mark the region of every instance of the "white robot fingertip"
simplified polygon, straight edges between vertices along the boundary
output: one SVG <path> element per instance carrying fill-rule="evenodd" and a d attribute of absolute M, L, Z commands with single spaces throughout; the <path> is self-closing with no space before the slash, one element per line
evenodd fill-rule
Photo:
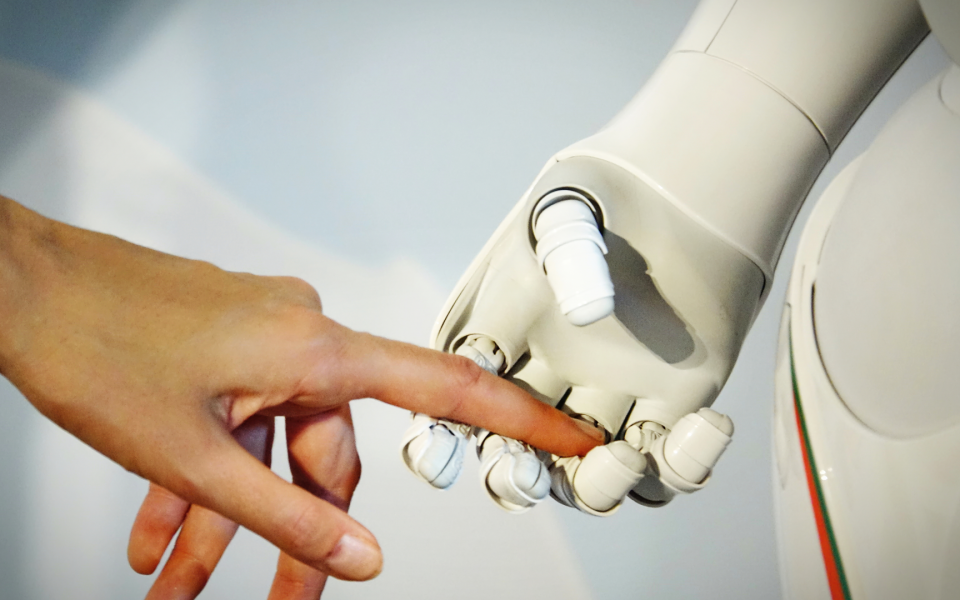
<path fill-rule="evenodd" d="M 643 454 L 624 441 L 620 440 L 592 449 L 582 460 L 571 478 L 571 488 L 576 501 L 576 506 L 584 511 L 597 516 L 609 516 L 619 508 L 627 495 L 645 476 L 647 469 L 647 459 Z"/>
<path fill-rule="evenodd" d="M 445 489 L 453 485 L 459 477 L 470 432 L 464 430 L 459 424 L 417 413 L 413 415 L 413 422 L 405 433 L 401 445 L 401 455 L 405 464 L 411 472 L 422 480 L 439 489 Z"/>
<path fill-rule="evenodd" d="M 732 420 L 727 416 L 705 407 L 694 413 L 684 416 L 664 439 L 663 446 L 663 455 L 668 466 L 685 481 L 698 484 L 704 482 L 731 441 L 734 429 Z"/>
<path fill-rule="evenodd" d="M 648 453 L 649 471 L 657 477 L 646 477 L 628 495 L 639 503 L 650 506 L 659 506 L 669 502 L 675 495 L 692 493 L 701 489 L 706 485 L 715 466 L 732 439 L 734 429 L 732 419 L 706 407 L 682 417 L 667 435 L 645 437 L 644 440 L 652 440 Z M 643 436 L 629 431 L 630 438 L 636 442 Z"/>
<path fill-rule="evenodd" d="M 551 486 L 550 473 L 530 445 L 482 430 L 477 437 L 477 450 L 480 461 L 480 476 L 481 482 L 489 497 L 499 506 L 508 512 L 515 513 L 525 512 L 545 499 L 549 494 Z"/>
<path fill-rule="evenodd" d="M 576 326 L 585 326 L 612 314 L 614 310 L 614 288 L 604 256 L 607 251 L 592 204 L 582 193 L 560 188 L 547 194 L 535 206 L 532 215 L 533 234 L 536 241 L 536 255 L 554 293 L 561 312 Z"/>

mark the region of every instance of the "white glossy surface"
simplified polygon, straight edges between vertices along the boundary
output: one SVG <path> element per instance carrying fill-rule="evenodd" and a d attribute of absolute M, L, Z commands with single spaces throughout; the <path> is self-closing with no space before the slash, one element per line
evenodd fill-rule
<path fill-rule="evenodd" d="M 814 509 L 813 498 L 806 475 L 804 450 L 801 444 L 801 432 L 795 411 L 790 362 L 789 326 L 791 313 L 788 305 L 784 311 L 776 362 L 776 390 L 773 417 L 773 452 L 775 477 L 774 492 L 782 597 L 786 600 L 822 599 L 831 597 Z"/>
<path fill-rule="evenodd" d="M 960 220 L 943 218 L 941 210 L 955 210 L 958 136 L 952 133 L 957 116 L 937 107 L 939 76 L 899 113 L 855 167 L 851 167 L 823 196 L 802 238 L 789 293 L 789 329 L 797 386 L 816 469 L 813 475 L 821 490 L 848 587 L 854 598 L 955 598 L 960 591 L 960 577 L 956 568 L 960 556 L 960 477 L 953 466 L 960 453 L 960 424 L 952 417 L 956 398 L 942 394 L 926 396 L 896 390 L 902 385 L 924 392 L 922 386 L 950 380 L 957 361 L 939 362 L 944 351 L 933 339 L 899 341 L 910 354 L 903 361 L 920 361 L 909 371 L 896 364 L 863 372 L 862 367 L 901 347 L 871 339 L 877 332 L 858 329 L 860 320 L 841 308 L 834 295 L 845 288 L 848 301 L 868 318 L 880 319 L 872 325 L 882 335 L 905 335 L 898 321 L 922 330 L 935 314 L 946 328 L 954 322 L 952 309 L 924 313 L 921 319 L 904 310 L 919 303 L 943 301 L 956 282 L 952 274 L 952 253 L 926 255 L 923 261 L 911 257 L 939 239 L 942 227 L 956 229 Z M 822 580 L 823 558 L 817 561 L 809 531 L 801 531 L 799 525 L 809 526 L 809 512 L 799 511 L 796 522 L 789 512 L 781 514 L 785 553 L 794 560 L 783 565 L 791 598 L 816 598 L 823 588 L 802 583 L 805 579 Z M 778 463 L 784 497 L 779 504 L 785 511 L 801 504 L 803 471 L 797 469 L 797 436 L 790 434 L 786 367 L 781 365 L 778 377 Z M 858 301 L 852 287 L 859 284 L 867 294 L 880 280 L 857 252 L 879 253 L 879 246 L 860 235 L 869 235 L 879 216 L 898 225 L 897 232 L 881 239 L 888 259 L 879 261 L 885 275 L 898 274 L 902 304 L 891 294 Z M 927 196 L 900 193 L 890 176 L 899 173 L 923 174 L 923 184 L 908 178 L 901 182 Z M 910 285 L 926 266 L 946 285 Z M 849 354 L 837 354 L 837 330 L 855 336 L 845 341 Z M 870 398 L 858 394 L 877 381 L 893 389 L 876 389 Z M 807 502 L 818 502 L 807 489 Z M 886 198 L 878 186 L 892 191 Z M 852 218 L 862 227 L 848 226 Z"/>
<path fill-rule="evenodd" d="M 677 52 L 670 55 L 632 101 L 600 132 L 557 153 L 560 160 L 578 156 L 596 157 L 618 165 L 657 190 L 662 197 L 707 231 L 754 262 L 770 280 L 781 248 L 800 204 L 830 154 L 821 133 L 796 106 L 762 81 L 730 62 L 703 53 Z"/>
<path fill-rule="evenodd" d="M 552 162 L 502 225 L 454 290 L 435 328 L 434 348 L 450 350 L 461 338 L 479 333 L 496 339 L 508 358 L 507 375 L 526 354 L 545 366 L 571 390 L 565 402 L 566 410 L 594 418 L 612 435 L 617 434 L 634 405 L 652 407 L 663 424 L 669 427 L 682 416 L 711 403 L 731 368 L 733 357 L 763 290 L 763 276 L 752 262 L 709 233 L 664 199 L 660 191 L 607 161 L 578 157 Z M 602 207 L 611 276 L 618 289 L 614 318 L 604 319 L 586 327 L 573 327 L 560 312 L 530 248 L 528 221 L 537 199 L 549 189 L 580 186 Z"/>
<path fill-rule="evenodd" d="M 627 494 L 643 477 L 648 463 L 643 455 L 623 441 L 617 441 L 607 445 L 595 448 L 586 455 L 577 470 L 572 482 L 572 487 L 580 502 L 596 513 L 607 513 L 619 506 Z"/>
<path fill-rule="evenodd" d="M 561 158 L 578 155 L 601 157 L 623 166 L 664 191 L 664 197 L 723 240 L 757 263 L 769 281 L 798 208 L 831 153 L 878 90 L 922 39 L 928 28 L 914 0 L 874 0 L 768 2 L 764 0 L 708 0 L 698 9 L 687 30 L 652 79 L 604 130 L 558 154 Z M 691 167 L 698 176 L 688 177 Z"/>
<path fill-rule="evenodd" d="M 666 461 L 676 473 L 691 483 L 700 483 L 707 477 L 731 441 L 733 431 L 732 422 L 724 415 L 720 415 L 711 409 L 705 408 L 695 413 L 686 415 L 677 423 L 666 437 L 664 451 Z M 704 416 L 705 410 L 711 412 L 710 418 Z"/>
<path fill-rule="evenodd" d="M 652 506 L 669 502 L 678 494 L 690 494 L 702 490 L 710 480 L 709 474 L 704 478 L 694 481 L 687 477 L 687 473 L 679 472 L 673 468 L 667 458 L 666 446 L 667 436 L 663 436 L 654 440 L 648 455 L 648 459 L 659 476 L 658 478 L 644 478 L 640 483 L 631 493 L 631 497 L 641 504 Z"/>
<path fill-rule="evenodd" d="M 865 425 L 889 437 L 906 438 L 930 434 L 960 424 L 960 403 L 956 402 L 960 381 L 960 283 L 956 266 L 960 244 L 960 117 L 943 106 L 940 92 L 943 74 L 931 81 L 893 117 L 864 156 L 859 171 L 825 238 L 818 270 L 815 306 L 818 345 L 828 374 L 844 403 Z"/>
<path fill-rule="evenodd" d="M 467 442 L 464 436 L 450 423 L 417 413 L 401 441 L 401 455 L 405 465 L 413 474 L 437 489 L 447 489 L 457 481 L 462 470 Z"/>
<path fill-rule="evenodd" d="M 791 0 L 772 2 L 765 0 L 738 0 L 706 52 L 738 66 L 769 85 L 794 104 L 815 123 L 832 151 L 839 143 L 855 120 L 893 72 L 923 38 L 928 28 L 916 0 Z"/>
<path fill-rule="evenodd" d="M 595 217 L 582 196 L 561 191 L 547 195 L 539 201 L 533 212 L 533 230 L 536 241 L 535 251 L 556 298 L 560 310 L 575 326 L 585 326 L 611 314 L 614 309 L 614 288 L 604 255 L 608 252 Z M 558 195 L 563 199 L 553 199 Z"/>
<path fill-rule="evenodd" d="M 808 329 L 798 329 L 793 341 L 790 336 L 795 328 L 804 324 L 798 315 L 810 315 L 813 300 L 801 290 L 811 290 L 813 268 L 822 245 L 822 238 L 851 184 L 858 165 L 856 160 L 838 175 L 815 204 L 815 208 L 805 226 L 796 260 L 792 266 L 787 298 L 779 335 L 775 379 L 776 387 L 774 411 L 774 465 L 779 485 L 775 487 L 778 541 L 781 560 L 781 583 L 784 597 L 790 600 L 811 600 L 831 597 L 822 543 L 830 543 L 820 537 L 815 512 L 819 502 L 815 489 L 810 489 L 806 467 L 808 457 L 805 452 L 803 426 L 809 426 L 816 413 L 816 396 L 810 399 L 812 407 L 805 423 L 801 422 L 795 406 L 795 396 L 791 360 L 796 361 L 798 369 L 812 362 L 810 338 L 812 331 L 812 318 Z M 833 472 L 831 458 L 816 454 L 817 470 L 811 476 L 825 482 Z M 800 391 L 804 413 L 808 412 L 807 398 L 815 393 L 807 384 Z"/>
<path fill-rule="evenodd" d="M 671 52 L 681 51 L 702 52 L 706 51 L 714 39 L 733 8 L 737 4 L 737 0 L 705 0 L 700 2 L 677 41 L 671 49 Z"/>

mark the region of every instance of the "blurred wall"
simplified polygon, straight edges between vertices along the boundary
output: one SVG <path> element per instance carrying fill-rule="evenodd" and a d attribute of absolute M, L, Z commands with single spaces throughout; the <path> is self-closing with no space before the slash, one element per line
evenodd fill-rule
<path fill-rule="evenodd" d="M 422 344 L 447 291 L 552 153 L 601 127 L 640 88 L 682 28 L 695 3 L 662 1 L 384 2 L 182 0 L 178 2 L 42 0 L 0 3 L 0 192 L 58 219 L 115 234 L 162 250 L 204 259 L 233 270 L 300 275 L 319 288 L 327 314 L 354 327 Z M 401 411 L 363 400 L 354 405 L 364 476 L 352 512 L 378 535 L 386 555 L 385 572 L 371 584 L 330 583 L 325 598 L 635 598 L 770 598 L 779 595 L 772 513 L 769 427 L 775 339 L 786 278 L 799 228 L 795 228 L 772 293 L 717 404 L 737 422 L 737 438 L 707 489 L 657 511 L 630 504 L 609 520 L 597 519 L 548 503 L 523 516 L 506 515 L 490 504 L 477 484 L 473 462 L 452 492 L 435 493 L 406 473 L 396 451 L 407 418 Z M 10 385 L 0 386 L 0 565 L 0 599 L 129 598 L 145 593 L 150 580 L 133 574 L 125 564 L 125 537 L 146 485 L 36 415 Z M 936 42 L 929 39 L 895 77 L 844 142 L 810 196 L 814 199 L 844 164 L 861 152 L 903 99 L 947 64 Z M 241 532 L 203 595 L 207 598 L 266 597 L 276 551 L 251 534 Z"/>

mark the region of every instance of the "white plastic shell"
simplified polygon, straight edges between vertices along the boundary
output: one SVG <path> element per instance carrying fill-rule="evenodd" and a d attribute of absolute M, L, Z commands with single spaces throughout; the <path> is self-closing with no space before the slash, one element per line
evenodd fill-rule
<path fill-rule="evenodd" d="M 577 500 L 588 507 L 593 514 L 609 513 L 621 504 L 627 494 L 644 476 L 647 465 L 647 461 L 643 455 L 624 441 L 615 441 L 610 444 L 592 449 L 584 458 L 574 474 L 572 487 Z"/>
<path fill-rule="evenodd" d="M 914 0 L 782 0 L 704 0 L 675 47 L 637 96 L 603 130 L 557 154 L 560 161 L 577 155 L 601 158 L 623 167 L 662 190 L 663 197 L 756 263 L 770 281 L 787 233 L 800 204 L 818 174 L 859 114 L 928 31 L 919 7 Z M 935 0 L 925 5 L 949 6 L 949 0 Z"/>
<path fill-rule="evenodd" d="M 696 413 L 686 415 L 678 422 L 667 436 L 664 443 L 664 455 L 667 463 L 682 478 L 691 483 L 699 483 L 705 480 L 730 442 L 733 431 L 733 425 L 729 417 L 720 414 L 709 408 L 704 408 Z"/>
<path fill-rule="evenodd" d="M 409 470 L 422 480 L 439 489 L 446 489 L 455 483 L 461 472 L 467 441 L 466 436 L 453 425 L 423 414 L 415 414 L 411 425 L 405 434 L 401 444 L 401 455 Z"/>
<path fill-rule="evenodd" d="M 960 355 L 960 320 L 955 316 L 960 299 L 960 280 L 955 261 L 960 252 L 960 119 L 948 104 L 960 101 L 960 68 L 953 66 L 923 87 L 893 116 L 864 155 L 818 250 L 816 289 L 813 300 L 818 349 L 831 381 L 846 407 L 867 427 L 885 436 L 904 439 L 932 434 L 960 423 L 960 405 L 957 401 L 960 372 L 955 368 Z"/>
<path fill-rule="evenodd" d="M 687 414 L 676 423 L 671 431 L 665 436 L 651 436 L 654 441 L 646 456 L 650 464 L 650 470 L 656 475 L 643 478 L 629 494 L 632 499 L 647 506 L 662 506 L 679 494 L 690 494 L 703 488 L 709 480 L 713 468 L 731 440 L 734 425 L 728 417 L 708 408 L 702 408 L 696 413 Z"/>
<path fill-rule="evenodd" d="M 551 481 L 549 472 L 530 447 L 522 442 L 497 435 L 489 435 L 478 442 L 481 461 L 480 477 L 490 498 L 499 506 L 509 512 L 517 513 L 526 511 L 546 498 L 550 491 Z"/>
<path fill-rule="evenodd" d="M 533 214 L 537 258 L 544 270 L 562 312 L 573 325 L 584 326 L 610 315 L 614 309 L 614 288 L 604 255 L 608 252 L 595 217 L 586 199 L 582 195 L 566 190 L 557 190 L 546 195 L 538 204 Z"/>

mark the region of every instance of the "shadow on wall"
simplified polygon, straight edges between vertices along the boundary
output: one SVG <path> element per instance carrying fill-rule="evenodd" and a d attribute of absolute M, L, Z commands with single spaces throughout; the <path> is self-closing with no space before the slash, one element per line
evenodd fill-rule
<path fill-rule="evenodd" d="M 113 41 L 134 48 L 149 32 L 145 29 L 127 28 L 118 32 L 114 26 L 132 6 L 145 3 L 138 0 L 87 0 L 78 3 L 67 0 L 13 0 L 0 3 L 0 56 L 38 69 L 69 81 L 74 81 L 85 72 L 87 59 L 100 45 L 107 32 L 111 32 Z M 24 455 L 37 420 L 41 418 L 8 381 L 0 378 L 0 457 L 0 513 L 0 579 L 3 598 L 27 598 L 28 592 L 23 565 L 23 549 L 27 542 L 27 500 L 22 482 L 30 479 Z M 10 90 L 8 86 L 0 85 L 0 173 L 16 159 L 35 131 L 43 125 L 58 107 L 49 94 L 28 95 Z M 51 189 L 28 199 L 31 207 L 49 216 L 61 219 L 68 208 L 62 204 L 63 190 Z M 176 7 L 177 1 L 150 4 L 149 10 L 158 18 Z M 62 185 L 62 178 L 53 178 L 37 188 Z M 151 20 L 139 18 L 136 23 L 146 26 Z M 0 194 L 11 194 L 12 190 L 0 189 Z"/>

